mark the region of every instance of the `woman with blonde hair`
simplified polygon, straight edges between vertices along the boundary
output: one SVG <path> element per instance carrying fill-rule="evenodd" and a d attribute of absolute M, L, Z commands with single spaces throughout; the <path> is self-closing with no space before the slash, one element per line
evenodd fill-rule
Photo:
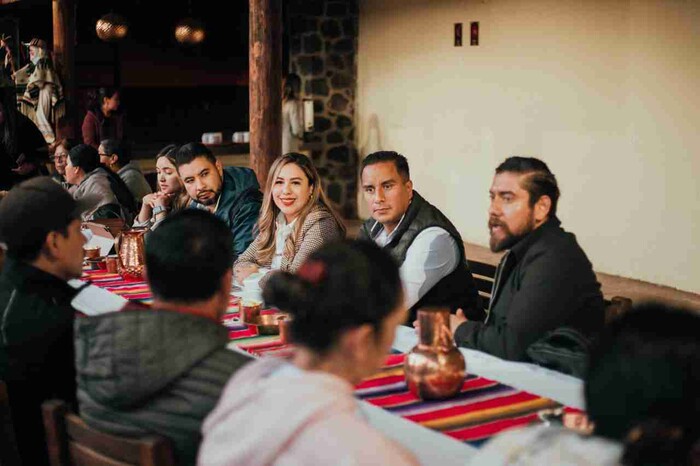
<path fill-rule="evenodd" d="M 148 227 L 152 230 L 171 213 L 184 209 L 187 205 L 189 200 L 175 164 L 175 154 L 180 147 L 175 144 L 170 144 L 162 149 L 156 156 L 156 166 L 158 186 L 158 191 L 147 195 L 143 197 L 142 206 L 134 225 L 136 227 Z"/>
<path fill-rule="evenodd" d="M 302 154 L 292 152 L 279 157 L 273 164 L 268 175 L 261 212 L 258 222 L 256 238 L 234 264 L 235 279 L 240 283 L 254 273 L 265 273 L 275 269 L 294 273 L 311 253 L 327 242 L 345 237 L 345 225 L 331 206 L 321 186 L 320 177 L 311 160 Z"/>

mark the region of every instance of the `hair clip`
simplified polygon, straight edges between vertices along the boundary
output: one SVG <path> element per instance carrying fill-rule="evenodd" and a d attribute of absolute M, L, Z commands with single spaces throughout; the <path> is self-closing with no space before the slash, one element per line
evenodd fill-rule
<path fill-rule="evenodd" d="M 297 273 L 298 277 L 307 282 L 313 285 L 318 285 L 326 276 L 326 266 L 323 262 L 317 261 L 308 261 L 300 267 Z"/>

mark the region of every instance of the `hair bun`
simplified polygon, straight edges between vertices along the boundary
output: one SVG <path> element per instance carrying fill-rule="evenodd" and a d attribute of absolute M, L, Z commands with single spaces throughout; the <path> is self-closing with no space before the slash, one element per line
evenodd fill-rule
<path fill-rule="evenodd" d="M 297 273 L 298 277 L 312 285 L 319 285 L 321 281 L 325 279 L 327 275 L 327 267 L 322 261 L 314 260 L 309 260 L 303 264 Z"/>
<path fill-rule="evenodd" d="M 313 303 L 311 287 L 307 281 L 295 275 L 285 272 L 275 272 L 269 278 L 263 289 L 263 299 L 266 304 L 274 306 L 284 311 L 292 313 L 296 317 L 300 317 L 300 313 L 304 313 L 309 307 Z"/>

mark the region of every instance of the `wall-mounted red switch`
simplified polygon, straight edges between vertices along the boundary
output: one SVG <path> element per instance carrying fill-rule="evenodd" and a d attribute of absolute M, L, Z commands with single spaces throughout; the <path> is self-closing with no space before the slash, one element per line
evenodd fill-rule
<path fill-rule="evenodd" d="M 479 44 L 479 22 L 471 22 L 470 31 L 470 45 L 473 46 L 478 46 Z"/>

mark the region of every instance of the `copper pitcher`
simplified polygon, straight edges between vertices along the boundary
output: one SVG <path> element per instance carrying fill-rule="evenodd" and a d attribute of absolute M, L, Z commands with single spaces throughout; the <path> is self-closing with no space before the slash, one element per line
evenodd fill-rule
<path fill-rule="evenodd" d="M 121 276 L 126 279 L 141 280 L 143 277 L 143 273 L 145 262 L 145 242 L 144 240 L 147 229 L 130 229 L 122 231 L 115 241 L 118 260 L 118 270 Z"/>
<path fill-rule="evenodd" d="M 450 329 L 450 312 L 448 308 L 429 308 L 418 310 L 419 331 L 420 341 L 406 356 L 404 366 L 406 381 L 409 389 L 413 394 L 422 399 L 440 399 L 452 397 L 460 391 L 466 374 L 466 365 L 464 357 L 455 346 Z"/>

